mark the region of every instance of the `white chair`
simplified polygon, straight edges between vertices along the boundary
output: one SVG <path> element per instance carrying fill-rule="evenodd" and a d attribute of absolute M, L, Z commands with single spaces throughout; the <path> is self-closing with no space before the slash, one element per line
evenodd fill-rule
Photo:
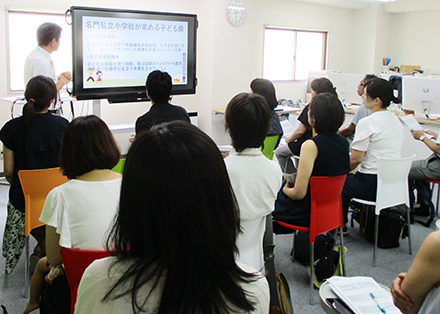
<path fill-rule="evenodd" d="M 407 208 L 408 241 L 409 247 L 409 254 L 412 254 L 411 243 L 410 222 L 409 224 L 410 214 L 409 194 L 408 181 L 408 176 L 412 161 L 415 155 L 411 156 L 412 157 L 397 159 L 378 159 L 378 174 L 377 178 L 378 182 L 377 187 L 376 202 L 353 198 L 353 201 L 370 206 L 375 206 L 375 228 L 374 241 L 373 264 L 374 268 L 376 265 L 376 255 L 378 238 L 379 220 L 380 211 L 385 208 L 403 204 L 406 204 Z"/>

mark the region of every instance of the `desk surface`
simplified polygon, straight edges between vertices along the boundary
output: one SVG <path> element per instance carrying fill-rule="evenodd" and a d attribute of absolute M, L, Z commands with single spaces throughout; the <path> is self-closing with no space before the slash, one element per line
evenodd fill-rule
<path fill-rule="evenodd" d="M 276 112 L 280 114 L 284 114 L 297 113 L 301 111 L 302 109 L 302 108 L 283 106 L 277 106 L 275 109 Z M 221 108 L 223 109 L 212 109 L 213 112 L 217 114 L 225 114 L 225 108 Z"/>

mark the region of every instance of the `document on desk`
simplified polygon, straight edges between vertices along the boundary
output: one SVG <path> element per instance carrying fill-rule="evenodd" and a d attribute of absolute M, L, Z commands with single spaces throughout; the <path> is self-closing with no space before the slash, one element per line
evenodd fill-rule
<path fill-rule="evenodd" d="M 371 277 L 365 277 L 361 276 L 353 277 L 344 277 L 334 276 L 327 280 L 334 293 L 341 299 L 357 314 L 375 313 L 380 314 L 384 313 L 389 314 L 399 314 L 402 312 L 394 305 L 391 294 L 383 288 Z"/>
<path fill-rule="evenodd" d="M 401 119 L 410 129 L 417 130 L 423 130 L 423 129 L 419 123 L 414 117 L 413 115 L 409 114 L 410 115 L 402 116 Z M 425 133 L 428 138 L 432 140 L 436 140 L 435 137 L 429 134 Z M 438 141 L 437 143 L 439 143 Z"/>

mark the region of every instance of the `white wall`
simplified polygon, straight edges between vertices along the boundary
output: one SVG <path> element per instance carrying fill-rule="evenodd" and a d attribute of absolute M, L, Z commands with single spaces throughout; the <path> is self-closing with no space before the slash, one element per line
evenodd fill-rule
<path fill-rule="evenodd" d="M 438 31 L 440 28 L 440 10 L 392 14 L 391 22 L 390 43 L 390 54 L 395 58 L 395 65 L 420 65 L 423 70 L 430 74 L 440 74 L 440 42 L 438 39 Z"/>

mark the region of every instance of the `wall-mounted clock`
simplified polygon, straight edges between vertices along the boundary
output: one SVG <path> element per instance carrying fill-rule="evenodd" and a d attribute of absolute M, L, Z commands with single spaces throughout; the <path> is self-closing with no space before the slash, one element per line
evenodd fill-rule
<path fill-rule="evenodd" d="M 227 7 L 228 19 L 231 24 L 235 26 L 239 25 L 244 21 L 246 8 L 245 7 L 240 1 L 231 1 Z"/>

